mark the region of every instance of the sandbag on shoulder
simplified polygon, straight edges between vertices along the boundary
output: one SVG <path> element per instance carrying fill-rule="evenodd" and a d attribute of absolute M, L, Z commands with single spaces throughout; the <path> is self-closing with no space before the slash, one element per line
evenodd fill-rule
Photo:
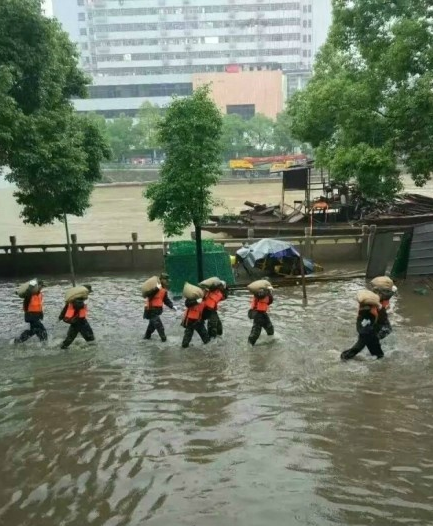
<path fill-rule="evenodd" d="M 17 288 L 16 293 L 20 298 L 24 298 L 29 290 L 34 288 L 37 286 L 33 285 L 30 281 L 22 284 Z"/>
<path fill-rule="evenodd" d="M 222 285 L 222 282 L 220 278 L 216 277 L 211 277 L 199 283 L 199 286 L 203 288 L 208 289 L 212 287 L 218 287 Z"/>
<path fill-rule="evenodd" d="M 360 305 L 365 305 L 379 307 L 381 306 L 380 301 L 380 299 L 378 295 L 368 290 L 362 290 L 357 293 L 357 300 Z"/>
<path fill-rule="evenodd" d="M 89 291 L 86 287 L 82 286 L 78 286 L 67 289 L 65 292 L 65 302 L 67 303 L 80 299 L 87 299 L 89 295 Z"/>
<path fill-rule="evenodd" d="M 198 299 L 203 299 L 204 295 L 204 291 L 202 289 L 187 282 L 186 282 L 183 289 L 183 296 L 187 299 L 193 300 Z"/>
<path fill-rule="evenodd" d="M 381 276 L 374 278 L 371 282 L 371 286 L 376 289 L 387 290 L 392 290 L 394 283 L 392 279 L 387 276 Z"/>
<path fill-rule="evenodd" d="M 259 290 L 264 289 L 272 289 L 272 287 L 271 283 L 267 280 L 256 280 L 248 285 L 247 287 L 250 292 L 254 294 L 258 292 Z"/>
<path fill-rule="evenodd" d="M 159 278 L 156 276 L 152 276 L 152 277 L 148 279 L 142 284 L 141 288 L 142 296 L 145 298 L 150 296 L 155 293 L 155 291 L 159 288 L 160 284 L 161 286 Z"/>

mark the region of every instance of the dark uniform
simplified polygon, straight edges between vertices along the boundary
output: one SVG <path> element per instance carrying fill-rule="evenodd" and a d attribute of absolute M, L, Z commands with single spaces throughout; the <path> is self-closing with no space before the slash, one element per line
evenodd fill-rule
<path fill-rule="evenodd" d="M 211 287 L 205 296 L 204 303 L 203 320 L 207 321 L 207 330 L 210 338 L 215 338 L 218 336 L 222 336 L 223 332 L 223 326 L 218 314 L 218 304 L 229 296 L 227 289 L 224 285 L 217 286 Z"/>
<path fill-rule="evenodd" d="M 164 286 L 167 283 L 168 277 L 162 277 L 167 275 L 162 275 L 161 278 L 161 288 L 155 290 L 153 294 L 146 299 L 146 301 L 143 318 L 149 320 L 149 323 L 144 336 L 144 339 L 150 339 L 153 333 L 157 331 L 161 341 L 165 342 L 167 339 L 164 327 L 160 317 L 163 311 L 163 306 L 166 305 L 169 309 L 177 310 L 168 296 L 168 292 Z"/>
<path fill-rule="evenodd" d="M 43 303 L 42 284 L 33 287 L 30 287 L 23 300 L 24 319 L 26 323 L 29 323 L 30 327 L 22 333 L 19 337 L 15 339 L 15 343 L 22 343 L 26 341 L 31 337 L 35 335 L 38 337 L 40 341 L 47 341 L 47 332 L 42 322 L 44 317 L 43 310 Z"/>
<path fill-rule="evenodd" d="M 392 331 L 392 327 L 389 320 L 388 313 L 390 303 L 390 299 L 394 296 L 395 292 L 393 290 L 377 289 L 373 289 L 374 292 L 379 295 L 382 308 L 378 311 L 377 330 L 378 336 L 380 340 L 381 340 L 388 336 Z"/>
<path fill-rule="evenodd" d="M 182 347 L 187 348 L 191 341 L 195 330 L 196 331 L 205 345 L 211 340 L 204 324 L 203 317 L 204 303 L 200 300 L 191 300 L 185 299 L 185 305 L 186 309 L 182 323 L 182 325 L 185 329 L 184 336 L 182 342 Z"/>
<path fill-rule="evenodd" d="M 367 347 L 371 355 L 375 356 L 379 359 L 384 356 L 378 335 L 379 330 L 378 321 L 380 311 L 375 307 L 365 305 L 361 305 L 359 309 L 356 324 L 358 335 L 358 339 L 355 345 L 341 354 L 341 360 L 347 360 L 352 359 L 366 347 Z"/>
<path fill-rule="evenodd" d="M 87 320 L 88 309 L 84 299 L 77 299 L 66 304 L 61 312 L 59 316 L 59 320 L 69 324 L 70 326 L 66 337 L 61 346 L 62 350 L 68 348 L 80 333 L 86 342 L 94 341 L 95 339 L 93 331 Z"/>
<path fill-rule="evenodd" d="M 262 289 L 253 296 L 251 302 L 251 306 L 248 314 L 250 319 L 253 319 L 253 325 L 248 340 L 251 345 L 255 345 L 260 335 L 263 328 L 269 336 L 274 335 L 274 328 L 268 314 L 269 307 L 273 302 L 272 292 L 269 290 Z"/>

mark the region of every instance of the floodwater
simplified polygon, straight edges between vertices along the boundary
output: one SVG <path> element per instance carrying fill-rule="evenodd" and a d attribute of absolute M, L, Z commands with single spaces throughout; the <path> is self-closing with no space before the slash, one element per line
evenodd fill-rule
<path fill-rule="evenodd" d="M 394 332 L 384 343 L 386 358 L 378 362 L 365 355 L 349 363 L 340 363 L 339 352 L 354 342 L 355 292 L 363 285 L 362 281 L 309 285 L 309 305 L 303 309 L 300 289 L 278 290 L 271 315 L 278 333 L 273 340 L 263 335 L 253 350 L 246 343 L 251 321 L 247 320 L 248 297 L 241 293 L 228 299 L 221 311 L 225 329 L 224 338 L 205 347 L 196 338 L 191 349 L 181 350 L 179 316 L 169 311 L 162 316 L 170 339 L 167 343 L 141 341 L 144 328 L 138 278 L 85 279 L 94 285 L 89 318 L 98 340 L 92 347 L 78 341 L 66 353 L 57 347 L 68 327 L 56 321 L 66 283 L 49 283 L 46 292 L 46 324 L 52 339 L 45 349 L 37 341 L 15 348 L 9 341 L 23 328 L 19 301 L 13 294 L 13 283 L 0 283 L 2 297 L 0 333 L 0 524 L 7 526 L 199 526 L 365 526 L 426 526 L 433 523 L 433 332 L 430 296 L 416 296 L 410 288 L 402 289 L 393 303 Z"/>
<path fill-rule="evenodd" d="M 162 230 L 158 222 L 150 223 L 147 218 L 147 202 L 143 197 L 143 186 L 127 186 L 125 187 L 96 187 L 92 195 L 92 206 L 82 218 L 69 217 L 70 232 L 77 234 L 79 242 L 125 242 L 131 240 L 131 232 L 137 232 L 141 241 L 162 241 Z M 9 236 L 15 235 L 19 244 L 31 244 L 64 243 L 65 237 L 64 226 L 59 223 L 44 227 L 25 226 L 20 218 L 20 209 L 13 196 L 13 189 L 9 184 L 8 188 L 0 182 L 0 246 L 10 244 Z M 242 183 L 234 184 L 222 184 L 215 187 L 214 197 L 218 204 L 214 209 L 214 214 L 237 213 L 246 206 L 243 205 L 246 200 L 268 204 L 278 204 L 281 200 L 281 183 L 274 181 L 249 184 Z M 405 179 L 406 192 L 419 193 L 433 197 L 433 182 L 429 182 L 423 189 L 416 188 L 411 180 Z M 286 192 L 285 203 L 292 207 L 295 201 L 304 200 L 304 192 Z M 190 239 L 190 229 L 186 229 L 181 239 Z"/>
<path fill-rule="evenodd" d="M 130 241 L 132 232 L 137 232 L 140 240 L 145 241 L 162 241 L 162 228 L 158 222 L 149 223 L 147 216 L 147 202 L 143 196 L 143 187 L 137 186 L 127 186 L 125 187 L 96 187 L 92 195 L 92 206 L 82 218 L 68 217 L 70 232 L 77 234 L 79 242 L 113 242 Z M 13 196 L 13 188 L 0 188 L 0 245 L 10 244 L 8 236 L 15 235 L 19 244 L 58 243 L 64 243 L 65 239 L 64 226 L 60 223 L 44 227 L 34 227 L 30 225 L 24 225 L 20 217 L 20 208 Z M 266 184 L 247 184 L 219 185 L 215 187 L 214 195 L 220 204 L 214 209 L 216 214 L 239 212 L 244 206 L 245 200 L 249 200 L 268 203 L 279 203 L 281 198 L 281 183 L 270 182 Z M 184 232 L 183 239 L 191 239 L 190 229 Z"/>

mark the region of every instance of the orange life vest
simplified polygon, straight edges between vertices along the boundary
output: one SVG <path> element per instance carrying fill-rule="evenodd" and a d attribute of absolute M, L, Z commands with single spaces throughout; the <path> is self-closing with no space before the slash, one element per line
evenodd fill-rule
<path fill-rule="evenodd" d="M 386 309 L 387 310 L 389 309 L 390 305 L 390 301 L 388 300 L 382 300 L 381 302 L 382 308 Z"/>
<path fill-rule="evenodd" d="M 147 311 L 153 308 L 162 308 L 164 304 L 164 300 L 166 292 L 166 288 L 162 288 L 158 290 L 158 291 L 155 295 L 150 298 L 147 298 L 145 307 Z"/>
<path fill-rule="evenodd" d="M 184 320 L 186 320 L 197 321 L 201 319 L 204 307 L 204 303 L 203 302 L 199 304 L 198 304 L 187 309 L 184 314 Z"/>
<path fill-rule="evenodd" d="M 378 308 L 374 306 L 371 306 L 370 309 L 370 313 L 375 317 L 375 321 L 377 321 L 378 315 Z M 361 312 L 361 310 L 365 310 L 364 308 L 360 307 L 358 312 Z"/>
<path fill-rule="evenodd" d="M 32 295 L 28 306 L 26 312 L 31 313 L 42 313 L 43 311 L 43 296 L 41 292 Z"/>
<path fill-rule="evenodd" d="M 223 300 L 224 296 L 222 292 L 220 290 L 217 290 L 213 291 L 209 291 L 206 295 L 204 302 L 205 308 L 212 310 L 218 310 L 218 303 Z"/>
<path fill-rule="evenodd" d="M 72 303 L 69 303 L 65 314 L 64 319 L 67 322 L 77 317 L 81 319 L 83 319 L 87 317 L 87 315 L 88 311 L 87 306 L 85 306 L 77 311 L 74 307 Z"/>
<path fill-rule="evenodd" d="M 256 311 L 265 313 L 268 311 L 269 307 L 270 300 L 269 296 L 264 297 L 266 298 L 259 299 L 255 297 L 252 298 L 251 303 L 251 309 Z"/>

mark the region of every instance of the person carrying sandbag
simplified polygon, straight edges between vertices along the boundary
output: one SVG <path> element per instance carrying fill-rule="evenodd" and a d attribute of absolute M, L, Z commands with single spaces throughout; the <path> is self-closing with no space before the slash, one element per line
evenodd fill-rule
<path fill-rule="evenodd" d="M 359 305 L 356 323 L 356 328 L 358 335 L 358 341 L 349 349 L 342 352 L 341 359 L 345 361 L 353 358 L 358 354 L 366 347 L 367 347 L 371 355 L 376 356 L 378 360 L 384 357 L 378 334 L 378 324 L 379 312 L 382 308 L 379 296 L 371 291 L 366 290 L 359 292 L 357 298 Z"/>
<path fill-rule="evenodd" d="M 205 344 L 209 343 L 210 338 L 205 326 L 203 319 L 204 302 L 203 301 L 204 292 L 199 288 L 187 283 L 185 283 L 183 294 L 186 299 L 185 304 L 186 308 L 181 325 L 185 330 L 182 342 L 182 348 L 188 348 L 191 341 L 195 330 Z"/>
<path fill-rule="evenodd" d="M 177 307 L 174 306 L 168 295 L 169 275 L 165 273 L 162 273 L 159 278 L 159 282 L 151 293 L 146 296 L 146 300 L 143 318 L 149 320 L 149 323 L 144 336 L 144 339 L 149 340 L 154 332 L 157 331 L 162 342 L 166 342 L 167 338 L 165 333 L 165 329 L 160 317 L 163 311 L 163 307 L 164 305 L 173 310 L 177 311 Z"/>
<path fill-rule="evenodd" d="M 269 337 L 274 335 L 274 328 L 268 313 L 270 305 L 272 305 L 273 301 L 272 287 L 270 283 L 263 280 L 251 283 L 248 288 L 253 294 L 251 301 L 250 309 L 247 316 L 254 321 L 248 341 L 253 347 L 259 338 L 263 328 Z"/>
<path fill-rule="evenodd" d="M 92 287 L 89 285 L 85 285 L 79 289 L 83 289 L 81 295 L 79 292 L 77 297 L 75 297 L 66 303 L 59 316 L 59 321 L 63 321 L 69 325 L 67 335 L 61 346 L 61 349 L 67 349 L 73 342 L 79 333 L 87 343 L 95 340 L 93 331 L 87 319 L 88 311 L 87 302 L 86 302 L 88 294 L 92 292 Z"/>
<path fill-rule="evenodd" d="M 43 342 L 47 340 L 47 332 L 42 322 L 44 316 L 43 309 L 43 298 L 42 289 L 44 285 L 42 281 L 40 283 L 36 278 L 21 287 L 25 287 L 23 291 L 18 290 L 18 295 L 23 298 L 23 302 L 24 318 L 26 323 L 29 323 L 30 328 L 26 330 L 17 338 L 15 338 L 14 343 L 22 343 L 26 341 L 31 337 L 35 335 Z"/>
<path fill-rule="evenodd" d="M 204 297 L 203 304 L 204 302 L 203 313 L 203 320 L 207 322 L 207 330 L 210 338 L 213 339 L 223 334 L 223 328 L 221 320 L 218 313 L 218 306 L 220 302 L 226 300 L 228 296 L 227 284 L 221 280 L 215 280 L 215 282 L 209 284 Z"/>
<path fill-rule="evenodd" d="M 372 291 L 380 297 L 381 308 L 378 312 L 377 331 L 379 340 L 381 340 L 388 336 L 392 332 L 392 328 L 388 314 L 390 307 L 390 300 L 395 294 L 398 291 L 392 279 L 386 276 L 380 276 L 375 278 L 371 282 Z"/>

